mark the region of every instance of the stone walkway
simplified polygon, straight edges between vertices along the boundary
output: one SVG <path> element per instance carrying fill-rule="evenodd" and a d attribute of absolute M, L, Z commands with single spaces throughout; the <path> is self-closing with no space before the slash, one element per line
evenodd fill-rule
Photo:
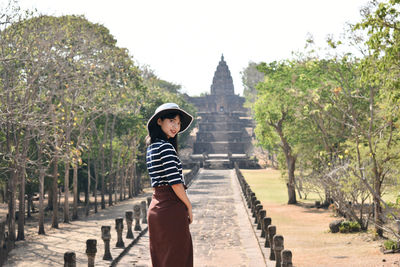
<path fill-rule="evenodd" d="M 193 206 L 194 222 L 190 227 L 192 235 L 194 248 L 194 265 L 199 267 L 240 266 L 246 266 L 253 267 L 265 266 L 264 258 L 248 218 L 240 193 L 240 188 L 233 170 L 207 170 L 201 169 L 197 178 L 188 190 L 188 194 Z M 148 235 L 146 234 L 128 253 L 120 262 L 117 266 L 151 266 L 148 245 Z"/>
<path fill-rule="evenodd" d="M 233 170 L 207 170 L 201 169 L 197 178 L 188 190 L 188 194 L 193 204 L 194 222 L 190 227 L 192 235 L 194 248 L 194 263 L 195 267 L 228 266 L 232 267 L 246 266 L 253 267 L 266 266 L 261 249 L 255 236 L 240 194 L 240 188 Z M 68 250 L 76 251 L 77 266 L 87 266 L 87 258 L 85 253 L 86 239 L 97 239 L 96 266 L 109 266 L 111 262 L 102 260 L 104 249 L 100 228 L 103 224 L 112 226 L 111 254 L 115 259 L 123 250 L 115 247 L 116 240 L 115 217 L 124 217 L 125 210 L 132 210 L 133 205 L 146 198 L 148 193 L 138 198 L 121 203 L 82 220 L 60 225 L 60 229 L 48 229 L 46 236 L 33 235 L 26 241 L 17 243 L 17 248 L 12 251 L 6 266 L 63 266 L 63 254 Z M 128 252 L 119 262 L 117 266 L 151 266 L 148 244 L 148 234 L 146 233 Z M 126 246 L 132 241 L 125 238 L 126 232 L 126 225 L 124 225 L 124 241 Z M 134 233 L 135 237 L 139 233 Z"/>
<path fill-rule="evenodd" d="M 4 266 L 9 267 L 18 267 L 27 266 L 31 267 L 52 266 L 64 266 L 64 253 L 67 251 L 75 251 L 77 266 L 87 266 L 86 243 L 87 239 L 97 239 L 97 252 L 95 260 L 96 266 L 110 266 L 111 261 L 103 261 L 102 258 L 104 254 L 104 244 L 101 238 L 101 226 L 106 225 L 111 226 L 111 240 L 110 245 L 112 257 L 116 258 L 124 249 L 114 247 L 117 241 L 117 234 L 115 228 L 115 218 L 120 217 L 125 217 L 125 211 L 133 211 L 133 205 L 141 202 L 151 195 L 150 190 L 149 193 L 143 193 L 138 197 L 118 203 L 112 207 L 108 207 L 103 210 L 99 209 L 99 212 L 86 217 L 82 217 L 78 220 L 70 223 L 59 223 L 59 229 L 53 229 L 46 225 L 46 235 L 37 235 L 37 227 L 27 227 L 26 232 L 26 240 L 16 242 L 16 248 L 11 251 L 7 261 Z M 123 239 L 126 247 L 133 241 L 125 238 L 127 230 L 126 224 L 124 219 Z M 133 232 L 136 238 L 139 232 Z M 143 227 L 148 226 L 144 224 Z"/>

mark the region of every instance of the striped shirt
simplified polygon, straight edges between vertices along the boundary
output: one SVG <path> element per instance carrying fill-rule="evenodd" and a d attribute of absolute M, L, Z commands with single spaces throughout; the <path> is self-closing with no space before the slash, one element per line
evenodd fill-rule
<path fill-rule="evenodd" d="M 147 167 L 149 175 L 151 179 L 151 186 L 156 187 L 162 185 L 172 185 L 180 183 L 184 184 L 184 179 L 182 173 L 182 165 L 180 160 L 177 154 L 175 149 L 172 144 L 164 140 L 159 139 L 155 142 L 149 145 L 147 149 L 146 158 Z"/>

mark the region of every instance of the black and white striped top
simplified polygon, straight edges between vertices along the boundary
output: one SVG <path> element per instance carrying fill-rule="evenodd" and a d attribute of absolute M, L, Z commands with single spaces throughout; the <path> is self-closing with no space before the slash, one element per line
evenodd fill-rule
<path fill-rule="evenodd" d="M 151 186 L 156 187 L 162 185 L 171 185 L 180 183 L 184 183 L 184 179 L 182 173 L 182 165 L 180 160 L 173 145 L 170 143 L 160 139 L 153 143 L 148 146 L 146 155 L 146 159 L 147 167 L 151 181 Z"/>

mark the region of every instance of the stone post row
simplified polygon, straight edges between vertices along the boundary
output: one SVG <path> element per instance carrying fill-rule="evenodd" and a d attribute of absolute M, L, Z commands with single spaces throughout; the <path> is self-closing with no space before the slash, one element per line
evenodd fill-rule
<path fill-rule="evenodd" d="M 258 224 L 258 215 L 259 211 L 263 209 L 263 205 L 259 204 L 257 204 L 255 208 L 255 216 L 256 214 L 255 218 L 254 223 Z"/>
<path fill-rule="evenodd" d="M 269 248 L 268 238 L 268 234 L 267 229 L 270 224 L 271 226 L 271 223 L 272 221 L 270 217 L 266 217 L 262 219 L 264 220 L 263 221 L 262 228 L 261 237 L 265 237 L 266 239 L 265 243 L 265 247 L 267 247 L 267 243 Z"/>
<path fill-rule="evenodd" d="M 251 206 L 251 205 L 253 197 L 257 198 L 256 197 L 256 196 L 254 192 L 251 192 L 250 195 L 248 202 L 249 202 L 248 205 L 249 209 Z"/>
<path fill-rule="evenodd" d="M 245 198 L 248 206 L 250 209 L 250 201 L 249 199 L 251 198 L 250 193 L 251 195 L 251 191 L 250 187 L 247 187 L 245 195 Z"/>
<path fill-rule="evenodd" d="M 88 259 L 88 267 L 94 267 L 95 265 L 95 256 L 97 252 L 97 240 L 95 239 L 88 239 L 86 242 L 86 252 Z"/>
<path fill-rule="evenodd" d="M 270 255 L 269 259 L 271 260 L 275 260 L 275 257 L 273 243 L 273 239 L 276 233 L 276 226 L 272 225 L 269 225 L 268 228 L 268 235 L 270 247 Z"/>
<path fill-rule="evenodd" d="M 132 230 L 133 216 L 133 212 L 131 211 L 126 211 L 125 214 L 126 221 L 127 227 L 127 231 L 126 238 L 131 239 L 135 238 L 134 237 Z"/>
<path fill-rule="evenodd" d="M 282 235 L 275 235 L 273 239 L 273 244 L 274 242 L 273 249 L 274 247 L 273 251 L 275 255 L 276 267 L 281 267 L 281 253 L 284 248 L 284 239 Z"/>
<path fill-rule="evenodd" d="M 265 238 L 265 242 L 264 247 L 269 248 L 272 246 L 269 244 L 269 240 L 268 225 L 269 227 L 272 223 L 272 219 L 270 217 L 266 217 L 265 219 L 264 217 L 264 224 Z"/>
<path fill-rule="evenodd" d="M 292 262 L 292 252 L 289 250 L 283 250 L 281 254 L 282 259 L 282 263 L 281 267 L 293 267 Z"/>
<path fill-rule="evenodd" d="M 64 253 L 64 267 L 76 267 L 76 257 L 75 252 L 71 251 L 68 251 Z"/>
<path fill-rule="evenodd" d="M 263 229 L 261 227 L 261 225 L 263 220 L 266 215 L 266 211 L 264 209 L 260 209 L 262 210 L 259 210 L 258 215 L 258 219 L 257 230 Z"/>
<path fill-rule="evenodd" d="M 134 209 L 135 225 L 134 230 L 136 231 L 140 231 L 142 230 L 140 224 L 140 220 L 141 210 L 140 205 L 136 204 L 135 206 L 134 204 Z"/>
<path fill-rule="evenodd" d="M 111 226 L 102 226 L 101 229 L 102 235 L 102 239 L 104 242 L 104 253 L 103 260 L 111 260 L 113 259 L 111 254 L 110 251 L 111 230 Z"/>
<path fill-rule="evenodd" d="M 115 220 L 116 224 L 115 228 L 117 232 L 117 240 L 116 247 L 123 248 L 124 248 L 124 244 L 122 236 L 123 226 L 123 218 L 116 218 Z"/>
<path fill-rule="evenodd" d="M 141 208 L 142 220 L 142 224 L 147 224 L 147 214 L 146 205 L 146 201 L 142 201 L 141 204 Z"/>
<path fill-rule="evenodd" d="M 252 201 L 251 209 L 252 217 L 255 218 L 256 214 L 255 209 L 256 211 L 256 207 L 258 204 L 262 204 L 261 203 L 260 201 L 255 199 L 255 200 Z"/>

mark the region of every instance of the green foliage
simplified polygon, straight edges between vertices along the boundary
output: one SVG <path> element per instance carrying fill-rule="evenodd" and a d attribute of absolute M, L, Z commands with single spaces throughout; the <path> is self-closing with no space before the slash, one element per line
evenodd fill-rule
<path fill-rule="evenodd" d="M 342 233 L 348 233 L 359 232 L 361 229 L 361 227 L 359 223 L 358 222 L 350 221 L 344 221 L 340 224 L 339 228 L 339 232 Z"/>
<path fill-rule="evenodd" d="M 386 250 L 396 250 L 400 248 L 400 243 L 398 241 L 394 241 L 394 240 L 389 239 L 384 241 L 384 246 Z"/>
<path fill-rule="evenodd" d="M 400 2 L 395 1 L 371 1 L 367 7 L 362 10 L 363 20 L 351 28 L 343 40 L 327 39 L 329 51 L 325 57 L 317 55 L 312 40 L 308 41 L 305 51 L 295 55 L 295 59 L 289 59 L 278 62 L 260 63 L 256 68 L 266 76 L 256 87 L 256 94 L 252 89 L 255 74 L 250 72 L 254 66 L 250 63 L 242 79 L 249 93 L 246 97 L 248 102 L 254 102 L 254 115 L 257 123 L 255 132 L 258 141 L 265 148 L 276 153 L 278 146 L 284 154 L 278 155 L 281 159 L 289 153 L 297 158 L 296 164 L 303 170 L 303 181 L 319 186 L 322 194 L 328 195 L 344 205 L 349 202 L 363 204 L 371 199 L 378 208 L 387 205 L 381 199 L 386 186 L 398 183 L 400 152 L 399 120 L 400 116 L 400 64 L 400 21 Z M 346 37 L 354 47 L 360 48 L 363 56 L 359 58 L 347 51 L 342 52 Z M 347 210 L 347 215 L 358 221 L 366 221 L 361 211 Z M 376 208 L 374 220 L 377 226 L 382 223 L 382 209 Z M 382 230 L 378 227 L 377 231 L 381 236 Z M 366 36 L 368 40 L 363 40 L 362 36 Z"/>

